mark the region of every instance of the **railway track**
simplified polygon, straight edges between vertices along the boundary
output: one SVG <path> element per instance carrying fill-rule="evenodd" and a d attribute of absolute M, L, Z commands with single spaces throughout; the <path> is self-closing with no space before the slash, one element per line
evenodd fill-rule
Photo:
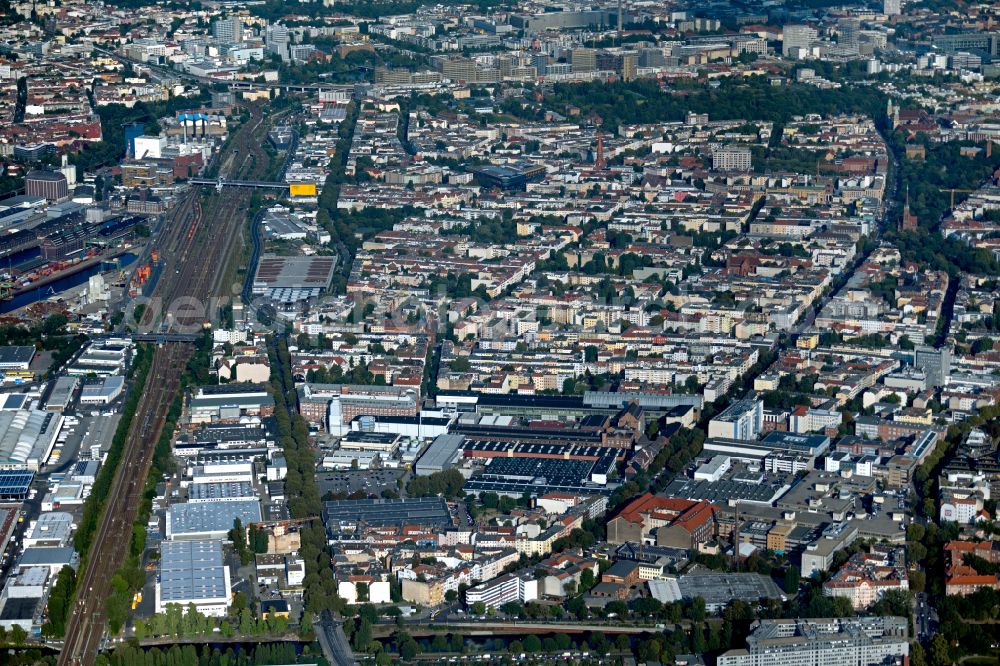
<path fill-rule="evenodd" d="M 138 511 L 154 449 L 163 427 L 169 406 L 179 386 L 180 375 L 177 369 L 185 366 L 192 352 L 190 344 L 172 344 L 157 350 L 125 446 L 120 467 L 116 472 L 86 570 L 78 585 L 78 594 L 68 622 L 68 629 L 58 664 L 91 664 L 96 656 L 107 620 L 105 602 L 111 590 L 111 579 L 120 563 L 126 559 L 132 535 L 132 527 Z"/>
<path fill-rule="evenodd" d="M 165 423 L 168 410 L 180 386 L 181 375 L 193 353 L 191 343 L 167 342 L 156 349 L 145 386 L 134 389 L 142 392 L 87 563 L 77 588 L 77 596 L 68 619 L 66 637 L 57 663 L 61 666 L 92 666 L 101 645 L 107 622 L 106 602 L 112 591 L 112 577 L 127 557 L 131 536 L 155 449 Z M 194 188 L 179 202 L 156 242 L 165 266 L 152 295 L 168 307 L 183 297 L 208 305 L 218 292 L 221 280 L 246 217 L 250 193 L 236 188 L 213 194 L 203 205 L 199 188 Z M 259 135 L 264 122 L 262 110 L 256 106 L 252 111 L 251 120 L 238 130 L 231 145 L 235 155 L 254 156 L 250 167 L 251 175 L 257 175 L 266 168 L 267 158 Z M 179 326 L 198 326 L 216 314 L 208 311 L 162 320 L 162 314 L 148 307 L 141 322 L 148 327 L 164 321 L 166 333 Z"/>

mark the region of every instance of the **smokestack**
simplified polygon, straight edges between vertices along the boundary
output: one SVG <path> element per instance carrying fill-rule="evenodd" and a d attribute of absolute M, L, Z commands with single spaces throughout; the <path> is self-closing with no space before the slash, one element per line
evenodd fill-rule
<path fill-rule="evenodd" d="M 623 34 L 623 0 L 618 0 L 617 21 L 617 27 L 618 37 L 621 41 Z"/>

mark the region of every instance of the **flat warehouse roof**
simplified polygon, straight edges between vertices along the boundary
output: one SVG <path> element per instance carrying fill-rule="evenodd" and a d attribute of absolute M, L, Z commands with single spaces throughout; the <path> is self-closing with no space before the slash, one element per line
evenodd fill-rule
<path fill-rule="evenodd" d="M 763 598 L 783 598 L 784 594 L 770 577 L 752 573 L 698 573 L 681 576 L 678 580 L 680 590 L 685 598 L 701 597 L 709 604 L 723 604 L 735 599 L 748 600 L 757 600 Z"/>
<path fill-rule="evenodd" d="M 254 279 L 255 283 L 261 283 L 267 288 L 274 289 L 314 288 L 325 289 L 330 284 L 337 261 L 336 257 L 326 256 L 304 257 L 288 257 L 272 255 L 265 255 L 260 258 Z"/>
<path fill-rule="evenodd" d="M 445 500 L 439 497 L 424 498 L 327 501 L 324 506 L 323 513 L 324 521 L 328 523 L 354 523 L 362 521 L 371 526 L 383 526 L 405 524 L 428 525 L 445 525 L 451 523 L 451 516 Z"/>
<path fill-rule="evenodd" d="M 253 486 L 247 482 L 210 482 L 206 483 L 192 483 L 188 488 L 190 500 L 213 500 L 231 498 L 246 498 L 255 496 Z"/>
<path fill-rule="evenodd" d="M 508 480 L 513 481 L 520 480 L 543 479 L 555 485 L 566 485 L 577 484 L 586 482 L 595 464 L 589 461 L 540 458 L 511 458 L 501 457 L 492 459 L 482 472 L 483 477 L 494 477 L 498 480 Z"/>
<path fill-rule="evenodd" d="M 234 521 L 239 518 L 244 526 L 261 521 L 261 512 L 259 500 L 241 500 L 174 504 L 169 507 L 166 525 L 168 538 L 178 535 L 218 532 L 226 532 L 233 528 Z"/>
<path fill-rule="evenodd" d="M 211 540 L 174 542 L 168 541 L 161 543 L 160 573 L 160 599 L 163 604 L 200 599 L 227 599 L 229 594 L 229 589 L 220 541 Z"/>
<path fill-rule="evenodd" d="M 0 346 L 0 366 L 4 366 L 18 364 L 30 364 L 35 352 L 35 347 L 31 346 Z"/>

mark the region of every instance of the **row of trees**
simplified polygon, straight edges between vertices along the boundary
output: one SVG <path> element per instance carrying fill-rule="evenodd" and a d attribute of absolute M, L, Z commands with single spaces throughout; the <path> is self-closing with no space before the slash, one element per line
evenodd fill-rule
<path fill-rule="evenodd" d="M 285 480 L 285 490 L 292 518 L 318 517 L 322 509 L 322 503 L 315 480 L 314 453 L 309 443 L 308 425 L 298 412 L 297 399 L 291 374 L 290 356 L 285 338 L 278 336 L 269 350 L 271 366 L 276 371 L 272 374 L 271 389 L 275 399 L 275 418 L 281 447 L 285 457 L 288 470 Z M 308 635 L 313 614 L 328 610 L 345 613 L 347 607 L 345 601 L 339 597 L 326 542 L 326 531 L 318 520 L 300 526 L 300 554 L 305 564 L 304 592 L 306 613 L 300 623 L 300 634 Z"/>
<path fill-rule="evenodd" d="M 140 640 L 152 637 L 174 637 L 180 639 L 218 635 L 225 638 L 239 636 L 248 638 L 269 636 L 282 637 L 288 633 L 289 623 L 287 618 L 279 616 L 257 617 L 251 609 L 246 606 L 244 597 L 242 608 L 235 610 L 238 605 L 234 603 L 234 611 L 229 618 L 212 618 L 199 613 L 193 605 L 189 605 L 186 611 L 176 604 L 169 604 L 164 613 L 158 613 L 144 620 L 136 620 L 134 625 L 135 637 Z"/>
<path fill-rule="evenodd" d="M 297 652 L 295 645 L 290 643 L 263 643 L 249 648 L 238 647 L 224 650 L 210 646 L 204 646 L 199 650 L 193 645 L 174 645 L 167 648 L 155 648 L 146 649 L 130 645 L 123 645 L 109 655 L 102 653 L 97 655 L 96 666 L 264 666 L 270 664 L 297 664 L 315 663 L 322 660 L 321 650 L 314 646 L 305 646 L 301 654 Z"/>

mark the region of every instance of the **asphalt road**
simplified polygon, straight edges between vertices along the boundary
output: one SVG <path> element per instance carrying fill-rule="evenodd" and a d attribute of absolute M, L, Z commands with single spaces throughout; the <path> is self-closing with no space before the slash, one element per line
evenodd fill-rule
<path fill-rule="evenodd" d="M 929 595 L 924 592 L 916 594 L 914 598 L 914 617 L 916 636 L 917 639 L 922 642 L 929 640 L 937 629 L 938 623 L 938 616 L 930 601 Z"/>

